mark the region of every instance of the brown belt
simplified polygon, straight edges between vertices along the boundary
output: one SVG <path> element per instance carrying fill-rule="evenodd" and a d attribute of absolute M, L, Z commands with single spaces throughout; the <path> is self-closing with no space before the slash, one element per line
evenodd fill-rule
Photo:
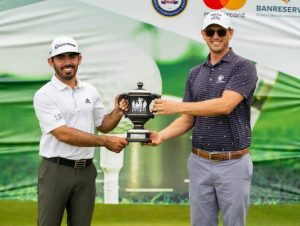
<path fill-rule="evenodd" d="M 213 161 L 221 161 L 233 159 L 238 159 L 245 155 L 249 153 L 249 149 L 247 148 L 238 151 L 226 152 L 208 152 L 201 149 L 195 148 L 193 146 L 192 151 L 193 153 L 203 158 Z"/>

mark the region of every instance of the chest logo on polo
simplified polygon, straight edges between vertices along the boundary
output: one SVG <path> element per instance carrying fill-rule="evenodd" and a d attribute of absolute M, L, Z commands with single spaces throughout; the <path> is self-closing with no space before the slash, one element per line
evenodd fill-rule
<path fill-rule="evenodd" d="M 87 98 L 86 97 L 85 103 L 91 103 L 91 101 Z"/>
<path fill-rule="evenodd" d="M 223 75 L 219 75 L 217 79 L 216 84 L 218 84 L 225 83 L 224 78 L 224 76 Z"/>

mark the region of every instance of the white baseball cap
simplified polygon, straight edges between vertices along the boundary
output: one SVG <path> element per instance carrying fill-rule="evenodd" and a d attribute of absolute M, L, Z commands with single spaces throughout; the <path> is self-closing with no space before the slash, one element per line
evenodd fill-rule
<path fill-rule="evenodd" d="M 222 12 L 218 11 L 214 11 L 205 16 L 203 23 L 203 25 L 202 30 L 203 30 L 209 26 L 213 24 L 216 24 L 221 26 L 226 29 L 230 28 L 231 26 L 231 22 L 228 16 Z"/>
<path fill-rule="evenodd" d="M 50 57 L 53 57 L 60 54 L 68 52 L 79 53 L 77 42 L 72 38 L 70 37 L 58 37 L 54 39 L 51 45 L 49 53 Z"/>

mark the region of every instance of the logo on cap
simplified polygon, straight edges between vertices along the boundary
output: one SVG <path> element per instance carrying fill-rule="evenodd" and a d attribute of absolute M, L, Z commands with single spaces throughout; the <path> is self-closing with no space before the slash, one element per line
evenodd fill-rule
<path fill-rule="evenodd" d="M 216 20 L 221 20 L 221 16 L 223 16 L 219 13 L 214 13 L 210 14 L 210 20 L 213 20 L 211 21 Z"/>
<path fill-rule="evenodd" d="M 235 10 L 239 9 L 243 7 L 247 0 L 203 0 L 207 7 L 211 8 L 212 9 L 220 9 L 225 8 L 229 10 Z"/>
<path fill-rule="evenodd" d="M 221 26 L 226 29 L 230 27 L 231 27 L 231 25 L 230 21 L 228 17 L 225 13 L 219 11 L 217 12 L 214 11 L 205 16 L 202 29 L 204 30 L 205 29 L 209 26 L 213 24 L 217 24 Z"/>
<path fill-rule="evenodd" d="M 69 52 L 80 53 L 78 50 L 78 46 L 76 41 L 73 38 L 69 37 L 56 37 L 52 42 L 49 52 L 51 57 L 64 53 Z"/>
<path fill-rule="evenodd" d="M 72 43 L 63 43 L 59 44 L 56 44 L 54 48 L 57 49 L 60 47 L 67 45 L 69 45 L 76 48 L 76 45 Z"/>

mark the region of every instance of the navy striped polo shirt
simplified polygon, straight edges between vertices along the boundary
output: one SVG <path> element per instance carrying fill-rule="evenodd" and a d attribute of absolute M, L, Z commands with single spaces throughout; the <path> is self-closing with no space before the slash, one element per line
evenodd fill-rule
<path fill-rule="evenodd" d="M 250 110 L 254 92 L 256 85 L 258 79 L 255 66 L 248 60 L 237 55 L 230 49 L 228 53 L 217 64 L 213 65 L 210 63 L 209 56 L 204 63 L 191 69 L 187 80 L 183 102 L 198 102 L 221 97 L 224 90 L 230 90 L 238 93 L 245 97 L 242 102 L 238 104 L 235 108 L 229 115 L 215 116 L 195 116 L 192 139 L 192 143 L 193 147 L 202 149 L 208 151 L 233 151 L 240 150 L 247 147 L 251 144 Z"/>

